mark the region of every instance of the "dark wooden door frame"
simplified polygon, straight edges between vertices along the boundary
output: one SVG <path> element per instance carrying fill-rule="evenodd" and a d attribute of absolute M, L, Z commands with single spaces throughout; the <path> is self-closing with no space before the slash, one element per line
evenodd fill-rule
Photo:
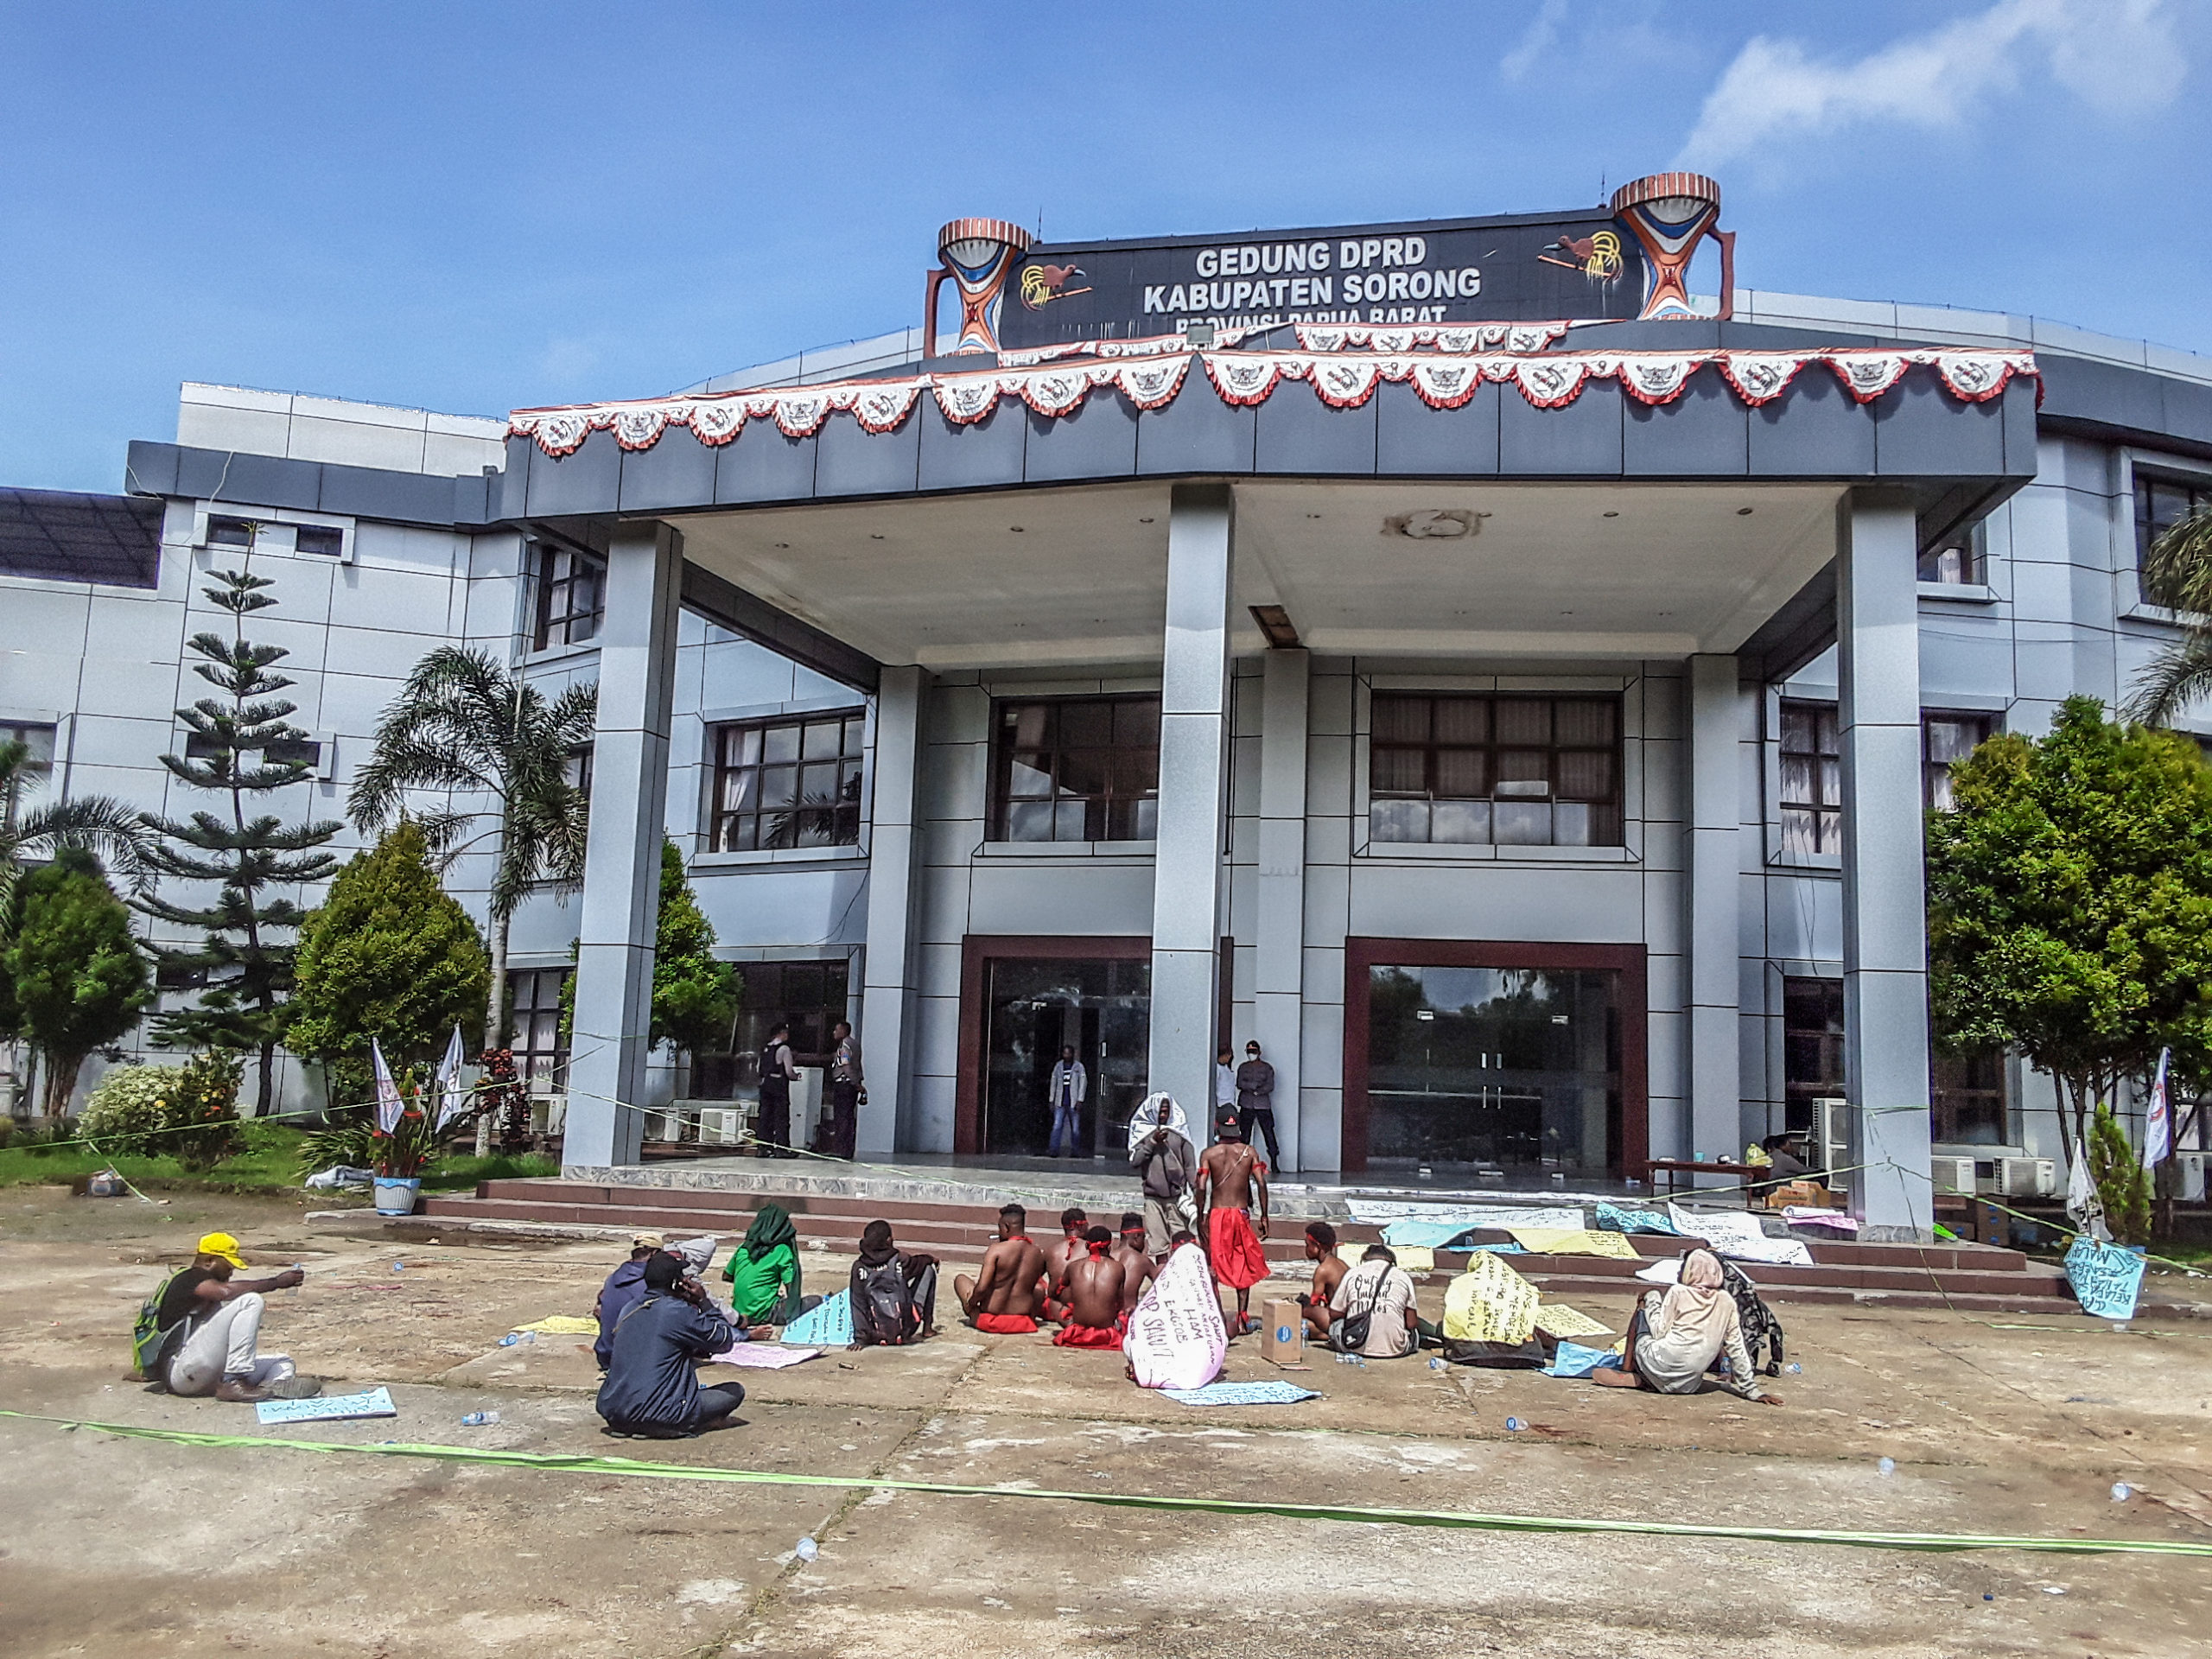
<path fill-rule="evenodd" d="M 957 1155 L 971 1157 L 982 1154 L 981 1114 L 988 1018 L 988 963 L 994 959 L 1150 960 L 1153 948 L 1150 936 L 966 935 L 963 938 L 954 1150 Z"/>
<path fill-rule="evenodd" d="M 1496 941 L 1456 941 L 1354 937 L 1346 938 L 1341 1166 L 1347 1172 L 1367 1168 L 1370 1132 L 1368 1064 L 1370 969 L 1376 966 L 1611 969 L 1620 972 L 1622 1144 L 1613 1148 L 1620 1169 L 1640 1171 L 1649 1154 L 1647 947 L 1640 944 L 1618 945 Z"/>

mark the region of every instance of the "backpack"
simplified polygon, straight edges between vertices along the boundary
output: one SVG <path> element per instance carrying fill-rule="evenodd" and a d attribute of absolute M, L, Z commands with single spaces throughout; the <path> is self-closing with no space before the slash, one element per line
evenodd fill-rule
<path fill-rule="evenodd" d="M 135 1321 L 132 1334 L 132 1358 L 140 1376 L 151 1383 L 165 1382 L 166 1363 L 177 1338 L 187 1329 L 190 1322 L 188 1318 L 162 1328 L 159 1324 L 161 1305 L 168 1288 L 187 1268 L 179 1268 L 167 1276 L 143 1304 Z"/>
<path fill-rule="evenodd" d="M 887 1262 L 872 1268 L 856 1264 L 853 1269 L 851 1304 L 855 1345 L 901 1345 L 915 1339 L 918 1319 L 902 1255 L 895 1252 Z"/>
<path fill-rule="evenodd" d="M 1763 1369 L 1767 1376 L 1777 1376 L 1781 1372 L 1784 1351 L 1783 1326 L 1759 1295 L 1751 1280 L 1733 1262 L 1721 1259 L 1724 1287 L 1737 1304 L 1742 1334 L 1755 1370 L 1759 1369 L 1762 1347 L 1768 1351 Z"/>

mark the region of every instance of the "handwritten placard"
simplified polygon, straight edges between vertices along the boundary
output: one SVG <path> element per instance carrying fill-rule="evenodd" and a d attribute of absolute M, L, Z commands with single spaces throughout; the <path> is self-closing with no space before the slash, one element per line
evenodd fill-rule
<path fill-rule="evenodd" d="M 2064 1259 L 2065 1273 L 2085 1313 L 2101 1319 L 2124 1320 L 2133 1318 L 2146 1263 L 2141 1250 L 2102 1242 L 2084 1234 L 2077 1236 Z"/>
<path fill-rule="evenodd" d="M 1471 1259 L 1469 1269 L 1454 1279 L 1447 1288 L 1442 1332 L 1450 1338 L 1517 1344 L 1527 1341 L 1535 1325 L 1540 1300 L 1536 1287 L 1492 1253 L 1478 1251 Z"/>

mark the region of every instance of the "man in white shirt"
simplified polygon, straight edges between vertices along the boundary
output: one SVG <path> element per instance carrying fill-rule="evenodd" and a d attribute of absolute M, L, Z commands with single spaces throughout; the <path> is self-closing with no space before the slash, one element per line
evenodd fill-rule
<path fill-rule="evenodd" d="M 1224 1108 L 1234 1109 L 1237 1103 L 1238 1091 L 1231 1045 L 1225 1043 L 1218 1048 L 1214 1071 L 1214 1116 L 1217 1118 Z"/>
<path fill-rule="evenodd" d="M 1074 1046 L 1065 1045 L 1048 1078 L 1048 1104 L 1053 1116 L 1047 1156 L 1060 1157 L 1064 1141 L 1068 1156 L 1080 1156 L 1080 1127 L 1082 1109 L 1087 1097 L 1088 1078 L 1084 1066 L 1077 1059 Z"/>
<path fill-rule="evenodd" d="M 1409 1276 L 1397 1266 L 1394 1253 L 1382 1244 L 1369 1246 L 1358 1265 L 1343 1276 L 1328 1301 L 1332 1317 L 1332 1346 L 1344 1348 L 1345 1319 L 1364 1313 L 1370 1314 L 1366 1340 L 1355 1350 L 1368 1357 L 1398 1357 L 1413 1353 L 1420 1344 L 1414 1287 Z"/>

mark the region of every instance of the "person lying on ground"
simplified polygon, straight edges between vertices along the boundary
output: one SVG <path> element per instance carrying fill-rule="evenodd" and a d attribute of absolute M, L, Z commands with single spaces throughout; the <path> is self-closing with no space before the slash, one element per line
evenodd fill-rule
<path fill-rule="evenodd" d="M 1011 1203 L 1000 1211 L 998 1236 L 987 1249 L 976 1278 L 957 1275 L 953 1287 L 964 1314 L 979 1331 L 1004 1334 L 1030 1333 L 1037 1329 L 1037 1314 L 1043 1303 L 1044 1255 L 1026 1234 L 1026 1208 Z"/>
<path fill-rule="evenodd" d="M 1592 1380 L 1605 1387 L 1641 1388 L 1668 1394 L 1693 1394 L 1708 1386 L 1724 1388 L 1749 1400 L 1779 1406 L 1782 1397 L 1761 1389 L 1746 1346 L 1736 1301 L 1726 1291 L 1719 1259 L 1707 1249 L 1691 1249 L 1683 1259 L 1678 1282 L 1663 1292 L 1649 1292 L 1630 1322 L 1619 1370 L 1604 1369 L 1591 1373 Z M 1729 1370 L 1726 1381 L 1707 1377 L 1708 1370 L 1724 1357 Z"/>
<path fill-rule="evenodd" d="M 801 1294 L 801 1270 L 796 1249 L 797 1232 L 789 1213 L 774 1202 L 766 1202 L 756 1211 L 745 1236 L 726 1264 L 721 1275 L 730 1285 L 733 1310 L 742 1321 L 780 1326 L 795 1319 L 811 1305 Z"/>
<path fill-rule="evenodd" d="M 935 1332 L 934 1303 L 939 1265 L 932 1255 L 904 1253 L 895 1249 L 890 1224 L 880 1219 L 867 1224 L 850 1276 L 849 1293 L 855 1347 L 877 1344 L 902 1345 L 920 1341 Z"/>
<path fill-rule="evenodd" d="M 1236 1315 L 1230 1334 L 1242 1335 L 1257 1327 L 1249 1311 L 1249 1289 L 1268 1276 L 1268 1269 L 1262 1243 L 1268 1231 L 1267 1179 L 1251 1148 L 1243 1141 L 1238 1114 L 1230 1109 L 1217 1118 L 1217 1143 L 1200 1155 L 1196 1189 L 1208 1255 L 1216 1281 L 1231 1286 L 1236 1292 Z M 1255 1192 L 1258 1213 L 1256 1235 L 1251 1216 Z"/>
<path fill-rule="evenodd" d="M 1109 1253 L 1123 1271 L 1122 1307 L 1124 1316 L 1135 1306 L 1145 1288 L 1156 1275 L 1156 1265 L 1146 1249 L 1146 1228 L 1144 1217 L 1136 1212 L 1125 1212 L 1121 1218 L 1121 1236 Z"/>
<path fill-rule="evenodd" d="M 735 1382 L 702 1387 L 694 1366 L 746 1339 L 744 1328 L 732 1324 L 712 1306 L 698 1280 L 686 1276 L 680 1259 L 663 1250 L 650 1256 L 644 1267 L 645 1298 L 624 1314 L 615 1328 L 609 1366 L 594 1402 L 611 1434 L 658 1439 L 683 1438 L 726 1427 L 745 1395 L 742 1386 Z"/>
<path fill-rule="evenodd" d="M 297 1267 L 257 1280 L 236 1280 L 234 1271 L 246 1265 L 237 1238 L 225 1231 L 202 1236 L 191 1264 L 172 1274 L 157 1294 L 152 1339 L 139 1351 L 143 1375 L 175 1395 L 213 1397 L 231 1403 L 252 1403 L 270 1398 L 309 1398 L 321 1392 L 318 1382 L 298 1376 L 290 1358 L 282 1354 L 259 1354 L 257 1342 L 265 1293 L 300 1286 L 305 1275 Z"/>
<path fill-rule="evenodd" d="M 1057 1323 L 1066 1317 L 1065 1274 L 1070 1266 L 1087 1255 L 1083 1236 L 1090 1224 L 1085 1211 L 1075 1206 L 1064 1211 L 1060 1217 L 1064 1237 L 1046 1248 L 1044 1254 L 1047 1297 L 1043 1306 L 1043 1318 Z"/>
<path fill-rule="evenodd" d="M 1330 1306 L 1331 1297 L 1350 1268 L 1337 1254 L 1337 1235 L 1332 1224 L 1317 1220 L 1306 1225 L 1304 1243 L 1306 1257 L 1316 1264 L 1310 1292 L 1299 1296 L 1309 1337 L 1319 1341 L 1327 1341 L 1332 1318 Z"/>
<path fill-rule="evenodd" d="M 1185 1223 L 1179 1213 L 1187 1206 L 1198 1156 L 1189 1138 L 1185 1114 L 1171 1096 L 1162 1091 L 1149 1095 L 1133 1113 L 1128 1128 L 1128 1160 L 1140 1176 L 1147 1254 L 1162 1262 L 1172 1248 L 1172 1233 Z"/>
<path fill-rule="evenodd" d="M 1113 1235 L 1104 1225 L 1096 1225 L 1084 1233 L 1085 1255 L 1071 1265 L 1065 1276 L 1069 1304 L 1065 1323 L 1054 1338 L 1055 1345 L 1103 1350 L 1120 1350 L 1126 1316 L 1123 1298 L 1127 1274 L 1112 1255 Z"/>
<path fill-rule="evenodd" d="M 1389 1247 L 1379 1243 L 1368 1246 L 1358 1266 L 1342 1274 L 1325 1305 L 1332 1319 L 1327 1338 L 1332 1349 L 1377 1358 L 1400 1357 L 1414 1352 L 1421 1341 L 1414 1287 Z M 1360 1340 L 1360 1326 L 1364 1324 L 1364 1338 Z"/>
<path fill-rule="evenodd" d="M 664 1239 L 658 1233 L 641 1233 L 633 1236 L 629 1258 L 607 1278 L 594 1302 L 594 1314 L 600 1329 L 593 1351 L 599 1370 L 604 1374 L 610 1363 L 613 1332 L 622 1316 L 645 1297 L 644 1269 L 646 1261 L 664 1249 Z"/>

